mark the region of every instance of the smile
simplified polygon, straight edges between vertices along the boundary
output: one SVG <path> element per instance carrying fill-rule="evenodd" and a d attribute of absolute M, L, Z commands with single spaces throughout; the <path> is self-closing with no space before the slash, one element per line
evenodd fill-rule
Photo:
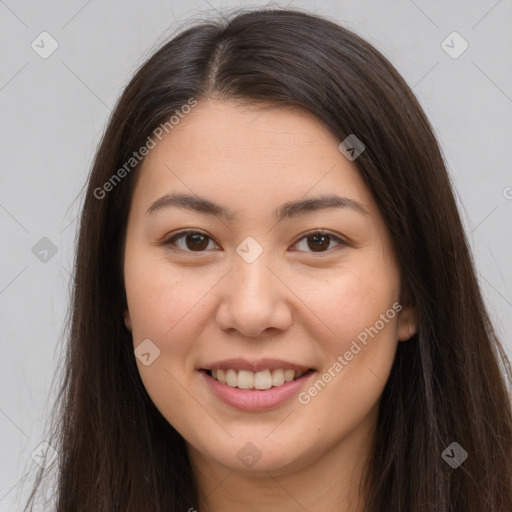
<path fill-rule="evenodd" d="M 234 388 L 249 390 L 253 389 L 258 390 L 267 390 L 273 387 L 280 387 L 286 383 L 291 382 L 303 376 L 309 370 L 277 369 L 265 369 L 260 371 L 254 372 L 247 370 L 238 370 L 229 368 L 227 369 L 219 369 L 207 370 L 207 373 L 214 379 L 221 383 Z"/>
<path fill-rule="evenodd" d="M 302 391 L 307 382 L 317 373 L 315 369 L 299 363 L 281 359 L 265 358 L 257 360 L 250 360 L 243 358 L 232 358 L 218 361 L 206 362 L 198 368 L 199 372 L 203 377 L 206 387 L 217 399 L 231 407 L 244 411 L 262 411 L 279 407 L 292 400 L 292 398 Z"/>

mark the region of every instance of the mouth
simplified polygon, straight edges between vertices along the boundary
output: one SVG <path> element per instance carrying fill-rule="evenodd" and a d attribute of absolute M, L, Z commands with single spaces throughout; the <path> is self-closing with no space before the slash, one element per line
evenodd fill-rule
<path fill-rule="evenodd" d="M 208 376 L 220 383 L 230 387 L 242 390 L 253 390 L 265 391 L 274 388 L 279 388 L 304 376 L 314 371 L 313 369 L 305 369 L 297 370 L 289 368 L 277 368 L 273 369 L 269 368 L 254 372 L 249 370 L 229 368 L 218 368 L 214 369 L 202 369 Z"/>
<path fill-rule="evenodd" d="M 262 412 L 284 406 L 297 396 L 300 392 L 314 376 L 316 370 L 300 364 L 280 359 L 267 358 L 256 360 L 248 360 L 244 358 L 233 358 L 206 364 L 198 369 L 203 376 L 206 385 L 205 389 L 212 393 L 212 396 L 229 406 L 245 412 Z"/>

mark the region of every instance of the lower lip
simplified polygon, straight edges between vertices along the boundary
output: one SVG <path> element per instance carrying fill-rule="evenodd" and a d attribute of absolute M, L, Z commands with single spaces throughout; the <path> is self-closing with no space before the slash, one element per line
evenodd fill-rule
<path fill-rule="evenodd" d="M 310 371 L 294 381 L 288 382 L 280 386 L 271 388 L 267 390 L 243 390 L 238 388 L 234 388 L 222 383 L 208 375 L 205 371 L 201 372 L 215 395 L 223 402 L 228 405 L 244 411 L 260 411 L 274 408 L 283 404 L 299 393 L 309 378 L 314 372 Z"/>

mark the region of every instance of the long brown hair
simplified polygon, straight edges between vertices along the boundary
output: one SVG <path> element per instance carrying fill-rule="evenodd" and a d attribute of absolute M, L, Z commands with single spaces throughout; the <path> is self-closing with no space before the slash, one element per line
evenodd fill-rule
<path fill-rule="evenodd" d="M 386 222 L 400 266 L 404 295 L 418 308 L 419 330 L 408 342 L 399 343 L 393 367 L 381 398 L 376 438 L 360 490 L 368 512 L 512 511 L 512 419 L 510 395 L 510 365 L 486 312 L 444 161 L 430 124 L 410 88 L 386 58 L 354 33 L 318 16 L 295 10 L 244 10 L 222 20 L 204 22 L 187 29 L 165 44 L 140 68 L 119 99 L 98 150 L 89 179 L 81 217 L 74 270 L 74 287 L 62 382 L 55 412 L 55 428 L 50 443 L 58 451 L 57 512 L 185 511 L 198 506 L 198 494 L 184 440 L 156 409 L 141 382 L 134 358 L 131 334 L 124 328 L 123 312 L 127 306 L 122 274 L 125 230 L 138 164 L 100 199 L 96 193 L 145 143 L 149 135 L 191 99 L 217 98 L 307 108 L 341 140 L 354 133 L 367 147 L 355 161 Z M 461 466 L 453 469 L 441 454 L 455 441 L 469 454 Z M 42 471 L 25 511 L 44 476 Z"/>

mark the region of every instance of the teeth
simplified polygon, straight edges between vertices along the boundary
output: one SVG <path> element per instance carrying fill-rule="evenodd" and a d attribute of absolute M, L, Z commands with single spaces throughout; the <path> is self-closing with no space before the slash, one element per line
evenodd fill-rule
<path fill-rule="evenodd" d="M 225 383 L 230 386 L 232 387 L 236 387 L 237 385 L 237 375 L 236 371 L 232 369 L 228 369 L 226 372 L 226 376 Z"/>
<path fill-rule="evenodd" d="M 270 389 L 272 386 L 272 377 L 269 369 L 264 371 L 256 372 L 254 375 L 254 386 L 256 389 L 263 390 Z"/>
<path fill-rule="evenodd" d="M 304 375 L 307 371 L 297 371 L 290 369 L 277 369 L 273 370 L 267 369 L 262 371 L 254 372 L 245 370 L 223 369 L 211 370 L 211 376 L 218 381 L 231 387 L 237 387 L 240 389 L 248 389 L 267 390 L 271 388 L 280 386 L 287 382 L 290 382 Z"/>
<path fill-rule="evenodd" d="M 284 384 L 285 380 L 284 374 L 284 370 L 280 369 L 277 369 L 272 372 L 272 385 L 275 386 L 279 386 L 283 384 Z"/>
<path fill-rule="evenodd" d="M 286 382 L 290 382 L 294 379 L 295 375 L 295 371 L 293 370 L 287 369 L 289 370 L 285 370 L 284 375 L 285 380 Z"/>
<path fill-rule="evenodd" d="M 241 370 L 238 372 L 238 376 L 237 385 L 240 389 L 250 389 L 254 387 L 254 373 L 249 371 Z"/>

